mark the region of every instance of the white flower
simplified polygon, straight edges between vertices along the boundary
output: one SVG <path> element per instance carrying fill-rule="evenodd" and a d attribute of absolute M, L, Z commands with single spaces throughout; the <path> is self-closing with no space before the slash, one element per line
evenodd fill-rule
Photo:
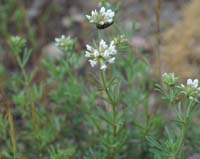
<path fill-rule="evenodd" d="M 85 52 L 85 57 L 89 57 L 88 58 L 91 56 L 90 52 L 86 51 Z"/>
<path fill-rule="evenodd" d="M 188 78 L 187 83 L 186 85 L 182 84 L 181 85 L 182 91 L 188 98 L 194 100 L 192 99 L 197 99 L 199 96 L 200 87 L 198 86 L 199 82 L 199 80 L 197 79 L 191 80 L 193 79 L 189 79 Z"/>
<path fill-rule="evenodd" d="M 86 18 L 91 22 L 89 23 L 93 23 L 97 25 L 98 26 L 109 25 L 113 23 L 113 19 L 115 15 L 115 11 L 114 13 L 111 9 L 106 10 L 105 7 L 101 7 L 99 12 L 98 12 L 95 10 L 91 12 L 91 15 L 86 15 Z M 104 26 L 106 27 L 108 26 L 106 26 Z"/>
<path fill-rule="evenodd" d="M 115 57 L 113 57 L 108 60 L 108 61 L 110 64 L 114 63 L 115 59 Z"/>
<path fill-rule="evenodd" d="M 200 89 L 200 87 L 198 88 L 199 80 L 197 79 L 191 80 L 193 79 L 187 79 L 187 86 L 189 87 Z M 184 87 L 182 88 L 187 87 L 183 84 L 181 84 L 181 87 Z"/>
<path fill-rule="evenodd" d="M 70 36 L 66 37 L 65 35 L 61 35 L 61 37 L 57 38 L 55 38 L 55 45 L 62 50 L 65 51 L 72 49 L 74 45 L 74 41 Z"/>
<path fill-rule="evenodd" d="M 63 41 L 64 41 L 66 37 L 64 36 L 66 35 L 61 35 L 61 37 L 59 38 L 55 38 L 55 43 L 56 41 L 55 45 L 58 47 L 62 46 L 63 48 L 64 44 Z"/>
<path fill-rule="evenodd" d="M 116 48 L 113 41 L 111 41 L 110 45 L 106 44 L 106 42 L 102 39 L 99 43 L 99 44 L 98 48 L 94 48 L 89 45 L 86 45 L 87 50 L 85 52 L 85 57 L 89 58 L 89 60 L 88 60 L 92 68 L 93 67 L 97 65 L 98 62 L 100 65 L 100 69 L 105 71 L 107 68 L 107 64 L 113 64 L 115 61 L 115 57 L 113 56 L 117 54 Z"/>
<path fill-rule="evenodd" d="M 93 60 L 89 60 L 91 67 L 92 67 L 96 66 L 97 62 L 98 61 Z"/>
<path fill-rule="evenodd" d="M 105 71 L 107 67 L 107 65 L 105 64 L 103 64 L 100 69 Z"/>
<path fill-rule="evenodd" d="M 198 79 L 195 79 L 193 82 L 192 79 L 188 79 L 187 81 L 187 85 L 191 86 L 192 87 L 197 88 L 198 87 L 198 83 L 199 83 Z"/>

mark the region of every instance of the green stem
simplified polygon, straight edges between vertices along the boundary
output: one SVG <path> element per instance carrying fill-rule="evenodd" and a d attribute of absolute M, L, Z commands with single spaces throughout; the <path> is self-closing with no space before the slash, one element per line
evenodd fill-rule
<path fill-rule="evenodd" d="M 113 136 L 116 136 L 117 133 L 115 121 L 116 117 L 116 104 L 111 95 L 110 94 L 109 90 L 107 86 L 106 81 L 105 72 L 103 71 L 101 71 L 101 76 L 103 87 L 103 88 L 105 92 L 112 107 L 113 122 Z"/>
<path fill-rule="evenodd" d="M 105 72 L 103 71 L 101 71 L 101 76 L 103 88 L 108 98 L 108 99 L 110 102 L 112 106 L 112 107 L 116 105 L 115 104 L 111 96 L 108 88 L 106 83 Z"/>
<path fill-rule="evenodd" d="M 183 146 L 184 141 L 187 129 L 188 123 L 187 121 L 184 121 L 183 126 L 182 128 L 180 138 L 179 136 L 178 146 L 175 154 L 176 158 L 179 158 L 180 156 L 181 150 Z"/>
<path fill-rule="evenodd" d="M 9 127 L 9 132 L 10 134 L 12 147 L 13 159 L 16 159 L 16 151 L 17 149 L 16 144 L 17 146 L 16 142 L 16 138 L 15 129 L 14 125 L 13 116 L 10 109 L 10 105 L 6 102 L 8 101 L 5 101 L 6 108 L 8 117 Z"/>
<path fill-rule="evenodd" d="M 17 56 L 17 60 L 19 65 L 24 79 L 25 87 L 26 91 L 28 92 L 28 96 L 30 100 L 31 110 L 32 116 L 34 127 L 34 133 L 36 140 L 38 137 L 38 130 L 39 128 L 38 123 L 37 116 L 35 108 L 34 100 L 30 89 L 29 90 L 30 82 L 28 78 L 27 74 L 23 65 L 22 66 L 22 61 L 21 61 L 19 56 Z"/>
<path fill-rule="evenodd" d="M 31 110 L 32 116 L 34 127 L 34 131 L 35 139 L 38 139 L 38 134 L 39 126 L 38 122 L 37 115 L 34 102 L 33 98 L 31 93 L 29 93 L 30 102 L 31 106 Z"/>
<path fill-rule="evenodd" d="M 189 122 L 189 118 L 191 110 L 192 105 L 192 101 L 191 100 L 188 106 L 187 110 L 184 116 L 183 122 L 182 123 L 183 125 L 181 129 L 181 134 L 178 140 L 178 144 L 177 149 L 175 155 L 176 158 L 179 158 L 180 156 L 181 151 L 184 143 L 184 141 L 186 134 Z"/>
<path fill-rule="evenodd" d="M 112 119 L 113 117 L 112 122 L 114 124 L 107 123 L 111 125 L 113 130 L 112 133 L 113 137 L 115 138 L 117 134 L 116 118 L 116 112 L 117 114 L 116 107 L 116 103 L 113 99 L 109 91 L 109 88 L 107 87 L 105 73 L 104 71 L 101 71 L 101 77 L 103 89 L 105 92 L 110 103 L 112 107 Z M 113 151 L 111 152 L 112 154 L 108 156 L 112 156 L 112 158 L 115 158 L 115 150 L 111 150 Z"/>
<path fill-rule="evenodd" d="M 24 67 L 21 67 L 21 70 L 24 78 L 25 86 L 26 87 L 30 86 L 29 85 L 28 78 L 25 70 Z"/>

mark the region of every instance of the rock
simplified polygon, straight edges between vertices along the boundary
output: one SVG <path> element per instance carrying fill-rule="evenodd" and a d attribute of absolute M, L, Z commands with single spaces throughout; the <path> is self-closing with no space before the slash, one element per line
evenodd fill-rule
<path fill-rule="evenodd" d="M 187 159 L 200 159 L 200 155 L 198 154 L 194 154 Z"/>
<path fill-rule="evenodd" d="M 133 47 L 137 48 L 142 49 L 145 51 L 151 51 L 152 49 L 152 48 L 146 39 L 143 38 L 138 36 L 135 36 L 135 37 L 131 39 L 130 43 Z"/>
<path fill-rule="evenodd" d="M 55 43 L 51 43 L 47 45 L 42 49 L 43 56 L 46 58 L 54 58 L 58 60 L 61 59 L 61 58 L 63 54 L 64 53 L 53 44 Z"/>

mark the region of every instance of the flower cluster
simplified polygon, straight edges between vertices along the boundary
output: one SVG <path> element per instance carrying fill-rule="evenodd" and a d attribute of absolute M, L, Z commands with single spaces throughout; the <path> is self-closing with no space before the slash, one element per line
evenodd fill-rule
<path fill-rule="evenodd" d="M 175 86 L 177 83 L 178 79 L 179 78 L 175 77 L 174 73 L 164 73 L 162 76 L 162 80 L 165 85 L 171 87 Z"/>
<path fill-rule="evenodd" d="M 100 69 L 102 70 L 106 70 L 107 66 L 107 64 L 111 64 L 115 62 L 115 57 L 113 56 L 117 54 L 116 47 L 114 44 L 114 41 L 112 41 L 111 40 L 110 45 L 106 44 L 107 43 L 103 40 L 102 39 L 99 43 L 99 47 L 96 49 L 90 46 L 91 45 L 86 45 L 87 51 L 85 52 L 85 56 L 89 58 L 90 65 L 93 67 L 97 65 L 99 62 L 100 64 Z"/>
<path fill-rule="evenodd" d="M 103 29 L 109 26 L 113 23 L 113 19 L 115 15 L 115 11 L 114 13 L 111 9 L 106 10 L 105 7 L 101 7 L 100 11 L 99 12 L 95 10 L 91 12 L 91 15 L 86 15 L 86 17 L 90 22 L 91 23 L 96 24 L 97 28 L 102 29 Z"/>
<path fill-rule="evenodd" d="M 191 99 L 194 99 L 198 97 L 199 95 L 200 87 L 198 86 L 199 84 L 199 80 L 197 79 L 191 80 L 193 79 L 189 79 L 188 78 L 187 83 L 186 85 L 182 84 L 181 85 L 182 91 L 185 95 Z"/>
<path fill-rule="evenodd" d="M 18 36 L 14 36 L 10 37 L 9 41 L 9 45 L 12 50 L 13 53 L 17 53 L 17 54 L 21 53 L 24 47 L 25 47 L 26 41 L 26 40 Z"/>
<path fill-rule="evenodd" d="M 55 38 L 55 45 L 63 51 L 68 51 L 73 49 L 75 43 L 73 39 L 69 36 L 67 37 L 64 36 L 66 35 L 61 35 L 61 37 L 59 38 Z"/>

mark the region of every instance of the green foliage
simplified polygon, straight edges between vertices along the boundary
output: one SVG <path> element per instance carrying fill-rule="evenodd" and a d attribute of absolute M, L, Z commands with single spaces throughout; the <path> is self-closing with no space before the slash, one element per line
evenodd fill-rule
<path fill-rule="evenodd" d="M 58 148 L 60 147 L 56 148 L 55 149 L 52 145 L 52 148 L 51 146 L 49 151 L 50 157 L 50 159 L 64 159 L 62 158 L 69 159 L 73 159 L 75 155 L 75 151 L 76 152 L 74 147 L 71 147 L 67 149 L 63 149 L 65 150 Z"/>

